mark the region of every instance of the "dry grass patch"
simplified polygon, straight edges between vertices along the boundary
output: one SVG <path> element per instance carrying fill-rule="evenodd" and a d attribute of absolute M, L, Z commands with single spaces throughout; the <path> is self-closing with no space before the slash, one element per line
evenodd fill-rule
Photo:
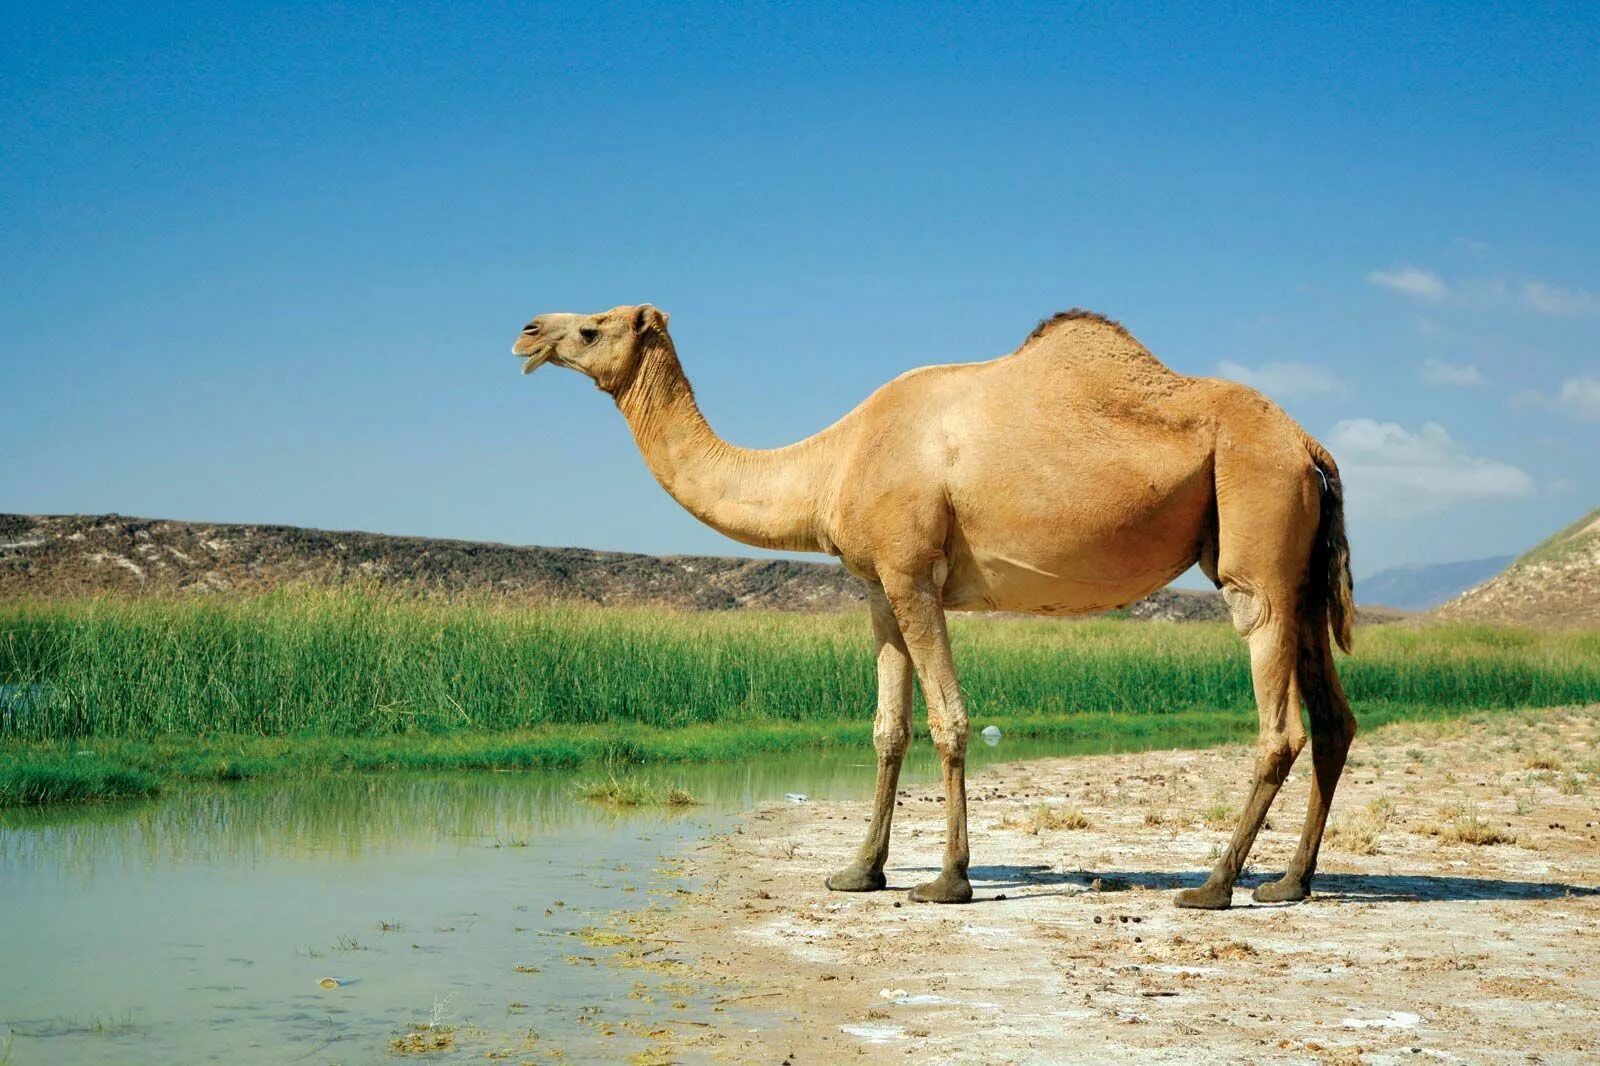
<path fill-rule="evenodd" d="M 1443 843 L 1455 843 L 1485 846 L 1516 843 L 1516 837 L 1493 826 L 1473 811 L 1458 807 L 1441 809 L 1440 820 L 1426 823 L 1415 830 L 1420 834 L 1436 837 Z"/>
<path fill-rule="evenodd" d="M 1331 846 L 1343 851 L 1359 855 L 1372 855 L 1378 853 L 1380 836 L 1395 816 L 1393 805 L 1387 798 L 1380 797 L 1353 815 L 1335 822 L 1328 830 L 1325 840 Z"/>
<path fill-rule="evenodd" d="M 1560 771 L 1563 767 L 1559 759 L 1549 756 L 1535 756 L 1526 761 L 1524 768 L 1528 770 L 1553 771 Z"/>
<path fill-rule="evenodd" d="M 1087 817 L 1075 808 L 1062 808 L 1040 803 L 1019 819 L 1008 815 L 1000 821 L 1000 825 L 1007 828 L 1015 828 L 1032 835 L 1054 830 L 1079 830 L 1088 828 L 1090 823 Z"/>
<path fill-rule="evenodd" d="M 1235 811 L 1227 801 L 1219 798 L 1208 807 L 1202 814 L 1202 819 L 1206 827 L 1215 830 L 1221 830 L 1229 828 L 1236 819 Z"/>

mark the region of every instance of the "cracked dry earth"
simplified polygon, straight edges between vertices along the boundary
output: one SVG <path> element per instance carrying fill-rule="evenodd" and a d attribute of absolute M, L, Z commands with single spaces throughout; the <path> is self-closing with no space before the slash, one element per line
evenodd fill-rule
<path fill-rule="evenodd" d="M 689 871 L 703 883 L 672 924 L 685 943 L 696 944 L 702 976 L 735 985 L 740 1002 L 768 1009 L 766 1028 L 721 1028 L 701 1047 L 728 1061 L 798 1064 L 847 1060 L 1001 1063 L 1094 1062 L 1596 1062 L 1600 1051 L 1600 705 L 1581 709 L 1486 714 L 1440 723 L 1397 725 L 1360 736 L 1336 800 L 1313 897 L 1302 905 L 1255 905 L 1248 888 L 1281 869 L 1296 841 L 1307 798 L 1308 756 L 1278 799 L 1229 912 L 1179 911 L 1169 902 L 1172 888 L 1198 882 L 1225 840 L 1248 777 L 1249 750 L 1239 747 L 1037 761 L 993 766 L 970 781 L 974 904 L 958 907 L 911 904 L 904 891 L 937 868 L 944 832 L 942 799 L 932 786 L 901 792 L 885 892 L 847 895 L 825 891 L 822 878 L 847 862 L 864 830 L 868 804 L 820 802 L 761 808 L 692 856 Z"/>

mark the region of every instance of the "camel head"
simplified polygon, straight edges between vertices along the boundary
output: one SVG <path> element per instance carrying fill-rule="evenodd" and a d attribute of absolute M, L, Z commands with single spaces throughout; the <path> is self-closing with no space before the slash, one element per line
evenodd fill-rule
<path fill-rule="evenodd" d="M 621 306 L 597 314 L 555 313 L 537 316 L 525 326 L 511 351 L 525 360 L 522 369 L 523 374 L 531 373 L 547 362 L 579 371 L 592 379 L 601 390 L 614 393 L 631 378 L 647 340 L 665 337 L 668 316 L 649 304 Z"/>

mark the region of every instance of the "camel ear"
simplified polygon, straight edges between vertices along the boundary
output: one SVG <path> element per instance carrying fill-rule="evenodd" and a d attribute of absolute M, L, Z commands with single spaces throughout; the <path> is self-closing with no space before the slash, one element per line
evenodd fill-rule
<path fill-rule="evenodd" d="M 641 335 L 655 329 L 665 330 L 669 316 L 651 305 L 645 304 L 639 306 L 636 310 L 634 320 L 634 333 Z"/>

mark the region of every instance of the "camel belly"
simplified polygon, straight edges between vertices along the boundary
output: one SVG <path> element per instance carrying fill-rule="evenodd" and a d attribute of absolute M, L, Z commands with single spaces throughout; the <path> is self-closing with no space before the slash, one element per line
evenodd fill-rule
<path fill-rule="evenodd" d="M 1148 478 L 1094 478 L 1080 483 L 1074 492 L 1061 483 L 1007 494 L 1002 502 L 991 493 L 981 506 L 963 507 L 957 499 L 947 557 L 950 570 L 944 589 L 944 604 L 951 610 L 991 610 L 1049 614 L 1080 614 L 1122 606 L 1155 591 L 1193 565 L 1211 531 L 1212 485 L 1209 469 L 1198 469 L 1175 483 L 1152 483 Z"/>

